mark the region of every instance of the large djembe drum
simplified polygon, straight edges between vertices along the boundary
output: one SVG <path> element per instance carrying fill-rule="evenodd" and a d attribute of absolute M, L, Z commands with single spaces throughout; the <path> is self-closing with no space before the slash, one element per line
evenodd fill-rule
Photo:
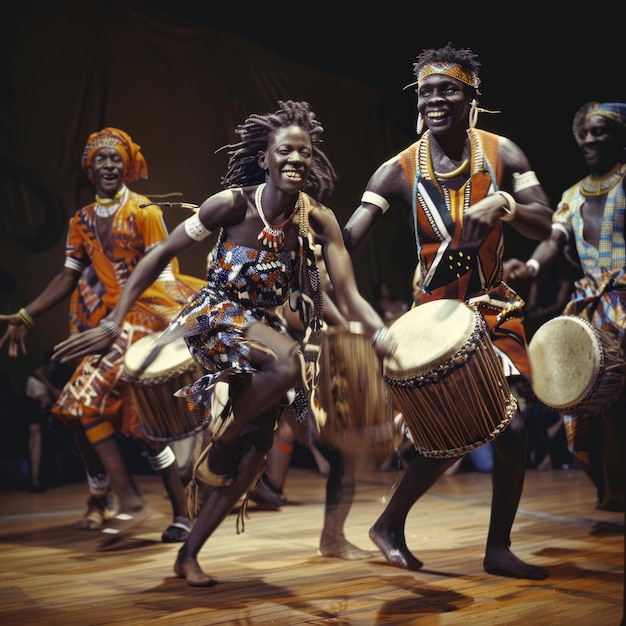
<path fill-rule="evenodd" d="M 585 319 L 572 315 L 561 315 L 543 324 L 534 334 L 529 344 L 528 351 L 532 374 L 532 388 L 538 399 L 547 406 L 565 414 L 593 416 L 599 413 L 616 402 L 624 386 L 624 354 L 617 340 L 607 332 L 595 327 Z"/>
<path fill-rule="evenodd" d="M 388 386 L 395 405 L 402 413 L 415 448 L 424 456 L 436 458 L 447 458 L 460 456 L 495 439 L 510 422 L 517 407 L 517 402 L 511 393 L 500 361 L 494 350 L 486 323 L 477 311 L 460 301 L 443 299 L 419 305 L 401 316 L 390 327 L 398 342 L 396 353 L 384 360 L 384 380 Z"/>

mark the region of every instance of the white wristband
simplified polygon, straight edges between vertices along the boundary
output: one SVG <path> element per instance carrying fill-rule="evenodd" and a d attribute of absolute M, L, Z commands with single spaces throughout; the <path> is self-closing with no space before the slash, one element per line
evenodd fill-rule
<path fill-rule="evenodd" d="M 506 205 L 500 208 L 503 212 L 500 217 L 501 221 L 509 222 L 513 220 L 515 216 L 516 210 L 516 204 L 515 200 L 512 195 L 499 189 L 496 193 L 500 195 L 505 199 Z"/>
<path fill-rule="evenodd" d="M 120 335 L 121 331 L 120 327 L 117 323 L 112 320 L 104 318 L 106 319 L 101 319 L 97 326 L 104 328 L 111 337 L 115 339 Z"/>
<path fill-rule="evenodd" d="M 526 262 L 526 265 L 529 271 L 531 276 L 534 277 L 538 275 L 540 268 L 540 264 L 536 259 L 532 258 Z"/>

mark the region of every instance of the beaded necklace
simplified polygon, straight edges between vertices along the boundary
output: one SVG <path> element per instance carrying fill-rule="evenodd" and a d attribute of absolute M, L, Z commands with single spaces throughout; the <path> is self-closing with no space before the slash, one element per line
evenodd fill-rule
<path fill-rule="evenodd" d="M 622 165 L 618 163 L 610 172 L 605 175 L 600 177 L 596 177 L 590 174 L 581 181 L 581 191 L 584 196 L 599 196 L 605 194 L 618 184 L 623 177 L 623 172 L 621 171 Z"/>
<path fill-rule="evenodd" d="M 444 198 L 449 211 L 450 209 L 450 201 L 447 193 L 448 189 L 439 183 L 439 179 L 449 179 L 462 173 L 468 167 L 468 162 L 466 159 L 457 170 L 442 175 L 436 172 L 433 167 L 429 144 L 429 139 L 430 131 L 426 131 L 420 141 L 418 160 L 418 166 L 421 176 L 432 181 Z M 479 141 L 477 136 L 472 129 L 468 129 L 468 133 L 471 152 L 469 161 L 470 169 L 470 175 L 474 173 L 478 165 L 482 163 L 483 156 Z M 469 191 L 471 187 L 471 177 L 466 183 L 466 195 L 463 211 L 469 209 Z"/>
<path fill-rule="evenodd" d="M 459 165 L 459 167 L 450 172 L 442 173 L 437 171 L 433 171 L 436 177 L 442 179 L 451 179 L 464 173 L 468 166 L 470 160 L 466 159 Z"/>
<path fill-rule="evenodd" d="M 258 186 L 255 195 L 255 205 L 260 217 L 263 222 L 264 226 L 257 238 L 265 245 L 276 252 L 278 252 L 282 246 L 284 239 L 284 228 L 292 222 L 299 208 L 303 206 L 303 194 L 299 191 L 298 199 L 292 212 L 280 225 L 273 225 L 268 222 L 263 211 L 262 204 L 262 193 L 265 187 L 265 183 Z"/>
<path fill-rule="evenodd" d="M 121 190 L 117 192 L 113 198 L 101 198 L 96 193 L 96 202 L 95 211 L 97 216 L 105 218 L 114 215 L 123 203 L 122 197 L 126 190 L 125 185 Z"/>

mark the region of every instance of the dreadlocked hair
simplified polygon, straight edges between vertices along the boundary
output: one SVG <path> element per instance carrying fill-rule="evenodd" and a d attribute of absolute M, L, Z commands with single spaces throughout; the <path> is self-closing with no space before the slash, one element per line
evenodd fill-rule
<path fill-rule="evenodd" d="M 258 152 L 267 150 L 271 138 L 278 129 L 294 125 L 300 127 L 310 135 L 312 146 L 312 165 L 305 190 L 310 195 L 320 200 L 326 195 L 332 194 L 336 179 L 336 173 L 328 158 L 318 146 L 322 141 L 323 128 L 307 102 L 278 101 L 279 108 L 276 112 L 263 115 L 253 114 L 248 117 L 243 124 L 238 125 L 235 131 L 240 138 L 239 142 L 223 146 L 215 152 L 228 152 L 229 161 L 226 173 L 221 182 L 224 188 L 229 188 L 261 184 L 265 178 L 265 173 L 258 165 Z"/>
<path fill-rule="evenodd" d="M 481 65 L 477 55 L 468 48 L 460 49 L 453 47 L 452 43 L 448 42 L 447 46 L 437 49 L 424 49 L 417 57 L 413 67 L 416 77 L 419 77 L 420 70 L 425 66 L 430 64 L 446 62 L 457 64 L 471 74 L 478 76 Z"/>

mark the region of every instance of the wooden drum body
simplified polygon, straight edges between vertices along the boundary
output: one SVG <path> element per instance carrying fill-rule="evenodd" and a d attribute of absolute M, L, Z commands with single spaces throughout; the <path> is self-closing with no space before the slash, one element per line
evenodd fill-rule
<path fill-rule="evenodd" d="M 532 388 L 538 399 L 547 406 L 566 414 L 591 416 L 601 412 L 616 402 L 624 386 L 624 354 L 617 340 L 610 334 L 595 327 L 585 319 L 572 315 L 563 315 L 554 318 L 541 326 L 532 337 L 528 350 L 532 374 Z"/>
<path fill-rule="evenodd" d="M 162 333 L 156 333 L 144 337 L 131 345 L 125 357 L 125 366 L 124 377 L 131 385 L 131 392 L 138 408 L 145 432 L 153 440 L 170 442 L 184 439 L 201 430 L 197 420 L 189 409 L 184 399 L 173 395 L 178 389 L 195 380 L 201 375 L 200 369 L 194 361 L 182 337 L 164 345 L 144 369 L 144 364 Z"/>
<path fill-rule="evenodd" d="M 392 403 L 383 380 L 380 362 L 372 347 L 370 338 L 358 332 L 350 332 L 332 326 L 325 333 L 320 355 L 320 374 L 318 390 L 313 399 L 313 411 L 321 442 L 335 448 L 355 452 L 366 452 L 383 455 L 391 453 L 400 442 L 400 434 L 393 420 Z"/>
<path fill-rule="evenodd" d="M 477 311 L 460 301 L 444 299 L 425 303 L 414 308 L 401 316 L 391 327 L 398 343 L 396 353 L 384 360 L 384 379 L 390 390 L 395 406 L 401 411 L 415 447 L 423 456 L 443 458 L 460 456 L 496 438 L 509 423 L 517 407 L 517 402 L 511 393 L 500 361 L 493 348 L 486 323 Z"/>

